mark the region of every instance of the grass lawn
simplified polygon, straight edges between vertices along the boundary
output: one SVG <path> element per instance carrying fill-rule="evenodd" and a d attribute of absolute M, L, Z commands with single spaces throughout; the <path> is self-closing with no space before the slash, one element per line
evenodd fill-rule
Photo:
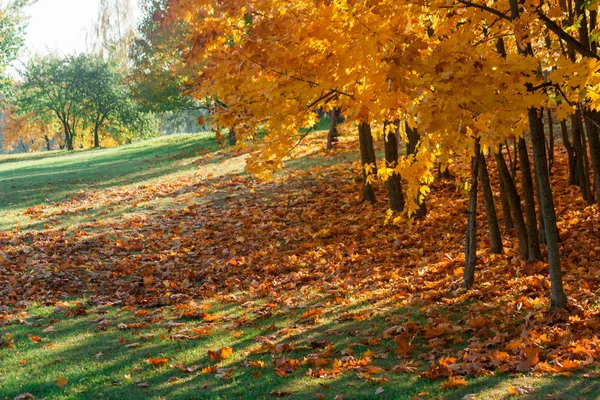
<path fill-rule="evenodd" d="M 476 287 L 466 294 L 459 286 L 465 199 L 452 182 L 438 183 L 430 203 L 430 218 L 412 223 L 407 228 L 384 225 L 386 204 L 358 204 L 354 142 L 344 137 L 334 152 L 323 152 L 323 133 L 311 136 L 289 168 L 271 182 L 256 181 L 243 173 L 245 155 L 219 148 L 209 134 L 183 135 L 161 138 L 112 149 L 0 157 L 0 255 L 0 399 L 12 399 L 28 391 L 37 399 L 351 399 L 502 399 L 507 398 L 556 399 L 600 399 L 595 330 L 580 322 L 598 318 L 595 294 L 586 302 L 576 283 L 585 278 L 592 286 L 598 277 L 589 277 L 566 261 L 567 289 L 582 308 L 579 320 L 546 322 L 546 287 L 540 281 L 544 265 L 521 266 L 514 245 L 501 257 L 481 251 L 482 269 Z M 539 359 L 533 364 L 553 366 L 566 364 L 555 348 L 579 345 L 591 356 L 574 357 L 578 364 L 570 370 L 551 373 L 533 365 L 522 373 L 514 368 L 529 361 L 530 338 L 535 338 Z M 563 236 L 563 247 L 575 246 L 582 237 Z M 581 230 L 593 236 L 592 221 L 581 221 Z M 383 184 L 376 189 L 380 199 L 386 198 Z M 494 349 L 507 355 L 493 359 Z"/>

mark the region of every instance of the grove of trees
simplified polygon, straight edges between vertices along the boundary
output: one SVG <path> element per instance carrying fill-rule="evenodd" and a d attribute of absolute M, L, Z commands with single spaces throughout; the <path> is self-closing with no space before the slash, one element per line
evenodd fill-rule
<path fill-rule="evenodd" d="M 518 0 L 348 1 L 305 0 L 291 3 L 271 0 L 217 2 L 202 0 L 156 2 L 152 19 L 155 31 L 173 33 L 159 42 L 169 44 L 155 55 L 167 58 L 171 68 L 161 70 L 187 77 L 186 90 L 199 101 L 210 101 L 211 123 L 216 127 L 234 127 L 238 140 L 262 140 L 263 146 L 248 160 L 248 171 L 267 176 L 282 166 L 282 160 L 297 143 L 300 130 L 315 125 L 318 110 L 338 110 L 358 131 L 365 201 L 376 201 L 371 185 L 377 178 L 388 182 L 391 210 L 421 216 L 426 212 L 425 201 L 436 168 L 447 174 L 447 166 L 467 160 L 471 166 L 469 220 L 465 252 L 464 286 L 469 288 L 475 280 L 476 248 L 475 221 L 479 190 L 483 193 L 492 252 L 503 252 L 493 193 L 500 193 L 505 228 L 514 228 L 522 258 L 531 261 L 542 260 L 545 245 L 552 287 L 551 308 L 567 308 L 567 298 L 562 285 L 561 258 L 553 193 L 550 181 L 555 151 L 554 131 L 559 128 L 570 163 L 570 183 L 579 186 L 587 203 L 600 203 L 599 69 L 597 11 L 596 3 L 580 0 L 522 1 Z M 385 162 L 377 163 L 373 139 L 385 138 Z M 494 162 L 500 183 L 492 188 L 487 165 Z M 404 150 L 398 153 L 398 140 Z"/>

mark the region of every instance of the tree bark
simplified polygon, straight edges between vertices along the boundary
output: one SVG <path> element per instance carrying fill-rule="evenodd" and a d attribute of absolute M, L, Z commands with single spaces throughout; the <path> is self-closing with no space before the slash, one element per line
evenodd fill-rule
<path fill-rule="evenodd" d="M 233 125 L 229 130 L 228 135 L 228 144 L 231 146 L 235 146 L 237 142 L 237 138 L 235 128 Z"/>
<path fill-rule="evenodd" d="M 524 138 L 520 138 L 517 143 L 519 156 L 524 201 L 525 205 L 526 223 L 528 242 L 528 260 L 533 262 L 542 260 L 542 256 L 540 246 L 536 212 L 535 205 L 535 200 L 533 182 L 526 142 Z"/>
<path fill-rule="evenodd" d="M 407 155 L 416 155 L 418 146 L 420 140 L 420 136 L 417 129 L 412 129 L 406 122 L 406 130 L 408 141 L 406 148 Z M 418 196 L 415 200 L 419 206 L 414 216 L 416 218 L 424 218 L 427 214 L 426 202 L 424 198 L 421 202 L 418 197 Z"/>
<path fill-rule="evenodd" d="M 596 201 L 600 209 L 600 137 L 599 135 L 600 131 L 599 127 L 600 121 L 600 112 L 586 110 L 584 114 L 586 118 L 588 129 L 588 138 L 592 163 L 592 168 L 594 176 L 594 186 Z"/>
<path fill-rule="evenodd" d="M 501 254 L 503 250 L 502 238 L 500 230 L 492 191 L 487 166 L 486 159 L 482 152 L 479 155 L 479 180 L 480 178 L 486 213 L 490 242 L 490 252 L 497 254 Z"/>
<path fill-rule="evenodd" d="M 508 198 L 504 184 L 502 179 L 499 179 L 500 193 L 501 203 L 503 218 L 504 226 L 506 230 L 510 230 L 514 228 L 513 220 L 511 215 L 510 206 Z"/>
<path fill-rule="evenodd" d="M 333 144 L 337 141 L 337 137 L 339 136 L 337 128 L 337 113 L 336 109 L 332 109 L 329 113 L 330 123 L 330 129 L 327 136 L 327 149 L 329 150 L 333 148 Z"/>
<path fill-rule="evenodd" d="M 394 211 L 400 212 L 404 210 L 405 202 L 400 175 L 394 172 L 393 174 L 389 176 L 387 182 L 390 205 L 390 208 Z M 396 128 L 395 130 L 391 131 L 385 135 L 385 151 L 386 167 L 394 169 L 396 167 L 398 159 L 398 143 L 396 137 L 396 132 L 398 129 L 398 122 L 395 122 Z M 388 125 L 387 121 L 384 125 L 384 134 L 386 131 L 386 126 Z"/>
<path fill-rule="evenodd" d="M 500 151 L 494 155 L 497 165 L 500 178 L 503 182 L 514 223 L 518 239 L 519 251 L 521 258 L 527 259 L 529 255 L 528 252 L 528 238 L 526 226 L 523 215 L 520 200 L 514 182 L 506 164 L 504 157 Z"/>
<path fill-rule="evenodd" d="M 554 131 L 552 113 L 550 108 L 546 108 L 548 124 L 548 138 L 549 136 L 548 145 L 548 159 L 549 163 L 548 168 L 550 174 L 552 174 L 552 170 L 554 163 L 554 146 L 555 148 L 554 141 Z"/>
<path fill-rule="evenodd" d="M 476 225 L 477 207 L 478 185 L 478 177 L 480 154 L 479 138 L 475 143 L 475 154 L 472 159 L 471 164 L 471 181 L 469 205 L 467 229 L 466 233 L 465 256 L 465 266 L 463 280 L 464 287 L 469 288 L 473 285 L 476 262 L 476 251 L 477 247 L 476 238 Z"/>
<path fill-rule="evenodd" d="M 94 129 L 94 141 L 93 146 L 94 148 L 98 148 L 100 147 L 99 140 L 99 128 L 97 124 L 96 125 Z"/>
<path fill-rule="evenodd" d="M 570 141 L 568 131 L 566 120 L 562 120 L 560 123 L 561 127 L 561 133 L 564 145 L 567 152 L 569 167 L 569 185 L 578 185 L 577 174 L 577 168 L 576 155 L 575 150 Z"/>
<path fill-rule="evenodd" d="M 367 201 L 373 203 L 376 201 L 374 191 L 372 186 L 369 182 L 365 165 L 371 165 L 374 169 L 373 171 L 376 175 L 377 169 L 373 141 L 370 125 L 367 121 L 360 123 L 358 128 L 359 134 L 359 139 L 361 158 L 361 165 L 363 177 L 363 197 L 362 201 Z"/>
<path fill-rule="evenodd" d="M 576 169 L 577 179 L 580 189 L 581 194 L 583 199 L 590 204 L 592 203 L 591 192 L 589 177 L 585 170 L 585 160 L 586 156 L 584 153 L 583 130 L 583 126 L 581 118 L 581 114 L 578 109 L 574 114 L 571 115 L 571 120 L 573 128 L 573 141 L 576 158 Z"/>
<path fill-rule="evenodd" d="M 538 110 L 534 108 L 530 108 L 528 113 L 533 147 L 535 171 L 539 188 L 546 236 L 551 285 L 551 310 L 558 308 L 566 308 L 567 304 L 567 298 L 563 287 L 558 234 L 554 204 L 546 154 L 543 122 L 538 114 Z"/>

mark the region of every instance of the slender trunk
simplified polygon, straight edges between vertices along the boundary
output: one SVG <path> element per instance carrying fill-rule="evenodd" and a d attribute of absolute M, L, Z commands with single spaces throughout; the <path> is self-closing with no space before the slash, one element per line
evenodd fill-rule
<path fill-rule="evenodd" d="M 520 257 L 526 259 L 529 257 L 528 251 L 528 238 L 526 226 L 522 212 L 520 200 L 514 182 L 506 164 L 504 157 L 500 151 L 494 155 L 495 157 L 500 177 L 506 190 L 506 192 L 511 212 L 515 225 L 518 241 Z"/>
<path fill-rule="evenodd" d="M 594 201 L 594 192 L 592 186 L 592 178 L 590 175 L 590 166 L 588 154 L 587 143 L 587 136 L 586 131 L 587 127 L 582 123 L 583 128 L 581 138 L 582 142 L 584 170 L 586 182 L 588 182 L 589 198 L 589 204 L 592 204 Z M 582 117 L 584 115 L 584 111 L 582 109 L 581 113 Z"/>
<path fill-rule="evenodd" d="M 359 132 L 359 139 L 361 158 L 361 164 L 363 176 L 363 197 L 362 201 L 368 201 L 372 203 L 376 201 L 372 185 L 369 182 L 367 171 L 364 166 L 368 166 L 375 169 L 370 172 L 376 174 L 377 171 L 375 154 L 373 144 L 373 140 L 370 125 L 368 122 L 361 122 L 358 128 Z"/>
<path fill-rule="evenodd" d="M 480 178 L 486 213 L 490 242 L 490 250 L 492 253 L 501 254 L 503 249 L 501 234 L 500 230 L 492 191 L 487 166 L 486 159 L 483 153 L 479 153 L 479 180 Z"/>
<path fill-rule="evenodd" d="M 510 230 L 514 228 L 513 220 L 511 215 L 510 206 L 507 193 L 502 179 L 499 179 L 500 193 L 501 203 L 503 218 L 504 226 L 506 230 Z"/>
<path fill-rule="evenodd" d="M 98 124 L 96 124 L 94 130 L 94 141 L 93 146 L 94 148 L 98 148 L 100 147 L 99 140 L 99 128 Z"/>
<path fill-rule="evenodd" d="M 468 219 L 466 235 L 465 256 L 465 264 L 463 282 L 465 288 L 470 288 L 474 282 L 474 278 L 476 262 L 476 251 L 477 247 L 476 238 L 476 225 L 477 207 L 478 185 L 478 176 L 480 156 L 480 150 L 479 139 L 477 139 L 475 143 L 475 154 L 472 159 L 471 174 L 471 181 L 469 205 Z"/>
<path fill-rule="evenodd" d="M 530 126 L 534 157 L 534 162 L 537 180 L 540 190 L 540 196 L 543 214 L 547 245 L 551 285 L 551 307 L 552 311 L 555 307 L 566 308 L 567 304 L 567 298 L 563 287 L 559 245 L 559 239 L 552 191 L 545 148 L 545 142 L 543 124 L 535 108 L 530 108 L 528 114 Z"/>
<path fill-rule="evenodd" d="M 576 155 L 575 150 L 570 141 L 568 131 L 566 120 L 562 120 L 560 123 L 561 127 L 561 133 L 564 145 L 567 152 L 569 167 L 569 185 L 578 185 L 578 181 Z"/>
<path fill-rule="evenodd" d="M 536 215 L 534 191 L 533 182 L 526 142 L 524 138 L 520 138 L 518 141 L 518 147 L 523 194 L 525 206 L 526 222 L 529 254 L 528 261 L 537 261 L 542 260 L 542 256 L 539 241 L 539 235 Z"/>
<path fill-rule="evenodd" d="M 237 142 L 237 138 L 235 128 L 233 125 L 232 127 L 230 127 L 228 134 L 228 144 L 231 146 L 235 146 Z"/>
<path fill-rule="evenodd" d="M 554 131 L 552 114 L 550 108 L 546 108 L 548 123 L 548 134 L 549 138 L 548 145 L 548 153 L 549 167 L 548 165 L 549 172 L 551 175 L 554 162 Z"/>
<path fill-rule="evenodd" d="M 73 137 L 68 124 L 64 124 L 65 143 L 68 151 L 72 151 L 74 150 L 73 143 Z"/>
<path fill-rule="evenodd" d="M 537 183 L 535 186 L 537 206 L 538 213 L 539 227 L 538 236 L 540 244 L 546 244 L 546 239 L 544 221 L 541 203 L 541 198 L 540 193 L 539 186 Z"/>
<path fill-rule="evenodd" d="M 328 133 L 327 140 L 327 149 L 330 149 L 329 150 L 333 148 L 333 144 L 337 141 L 338 134 L 337 125 L 337 112 L 335 108 L 331 110 L 330 110 L 329 114 L 330 122 L 330 129 Z"/>
<path fill-rule="evenodd" d="M 44 139 L 46 143 L 47 151 L 51 151 L 50 137 L 49 139 L 48 135 L 44 135 Z"/>
<path fill-rule="evenodd" d="M 400 175 L 394 172 L 388 178 L 387 182 L 390 204 L 390 208 L 394 211 L 400 212 L 403 211 L 405 205 L 405 201 L 402 190 L 401 178 Z M 395 121 L 396 129 L 391 131 L 385 135 L 385 151 L 386 167 L 393 169 L 396 167 L 398 160 L 398 144 L 396 138 L 396 132 L 398 129 L 399 122 Z M 386 132 L 386 127 L 388 123 L 384 123 L 384 132 Z"/>
<path fill-rule="evenodd" d="M 585 114 L 588 128 L 588 139 L 589 143 L 593 174 L 594 174 L 594 186 L 596 201 L 600 209 L 600 138 L 599 134 L 600 112 L 587 110 L 583 113 Z"/>
<path fill-rule="evenodd" d="M 585 170 L 585 159 L 583 143 L 583 126 L 581 118 L 581 114 L 578 109 L 574 114 L 571 115 L 571 120 L 573 128 L 573 139 L 576 157 L 576 172 L 581 194 L 584 200 L 591 204 L 592 200 L 591 195 L 590 183 Z"/>
<path fill-rule="evenodd" d="M 418 145 L 420 140 L 420 136 L 417 129 L 412 129 L 406 122 L 406 130 L 408 141 L 407 145 L 406 150 L 407 155 L 416 155 L 417 153 Z M 424 218 L 427 214 L 426 202 L 425 199 L 420 200 L 418 197 L 415 201 L 420 206 L 414 215 L 415 218 Z"/>

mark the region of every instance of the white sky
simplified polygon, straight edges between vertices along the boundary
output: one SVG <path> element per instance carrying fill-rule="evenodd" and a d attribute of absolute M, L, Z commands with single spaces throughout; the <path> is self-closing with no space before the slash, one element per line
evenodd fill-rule
<path fill-rule="evenodd" d="M 27 8 L 27 14 L 30 18 L 27 30 L 26 42 L 23 57 L 28 58 L 28 53 L 45 55 L 53 51 L 63 55 L 83 52 L 86 48 L 86 32 L 97 18 L 99 0 L 38 0 L 35 4 Z"/>
<path fill-rule="evenodd" d="M 86 35 L 97 18 L 100 0 L 37 0 L 36 3 L 26 8 L 26 13 L 29 18 L 25 44 L 18 61 L 12 64 L 16 69 L 20 69 L 21 65 L 34 54 L 44 55 L 51 54 L 64 55 L 86 52 Z"/>

